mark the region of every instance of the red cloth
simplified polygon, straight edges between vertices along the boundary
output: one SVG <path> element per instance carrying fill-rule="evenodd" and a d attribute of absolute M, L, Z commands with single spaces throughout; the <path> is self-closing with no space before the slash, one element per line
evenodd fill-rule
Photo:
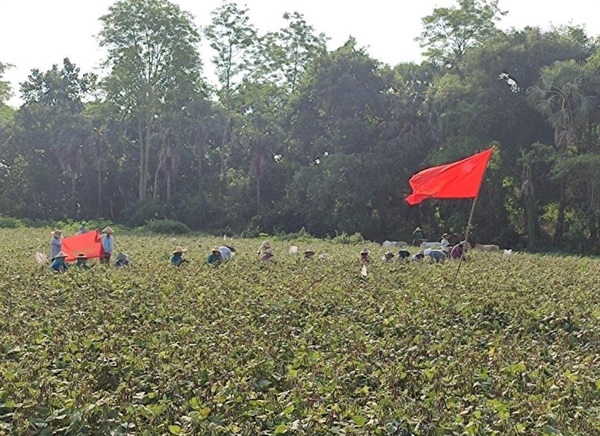
<path fill-rule="evenodd" d="M 102 253 L 102 246 L 99 231 L 95 230 L 62 239 L 62 250 L 67 256 L 66 261 L 74 261 L 78 254 L 83 254 L 88 258 L 99 258 Z"/>
<path fill-rule="evenodd" d="M 413 193 L 405 198 L 409 205 L 416 205 L 428 198 L 446 199 L 465 198 L 473 198 L 477 197 L 489 160 L 493 152 L 493 148 L 484 151 L 462 160 L 456 162 L 426 169 L 414 175 L 409 181 Z"/>

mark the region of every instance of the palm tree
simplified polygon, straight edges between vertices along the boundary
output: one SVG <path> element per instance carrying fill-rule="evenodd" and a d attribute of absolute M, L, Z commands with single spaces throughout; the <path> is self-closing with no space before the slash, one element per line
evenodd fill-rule
<path fill-rule="evenodd" d="M 580 124 L 594 109 L 595 97 L 586 90 L 590 75 L 590 70 L 584 65 L 572 60 L 554 62 L 551 66 L 541 67 L 539 84 L 529 89 L 528 99 L 538 111 L 545 116 L 554 129 L 554 145 L 560 157 L 564 157 L 570 152 L 577 135 L 577 129 Z M 561 187 L 559 206 L 554 238 L 555 244 L 563 240 L 566 202 L 565 189 L 565 177 L 560 177 Z"/>

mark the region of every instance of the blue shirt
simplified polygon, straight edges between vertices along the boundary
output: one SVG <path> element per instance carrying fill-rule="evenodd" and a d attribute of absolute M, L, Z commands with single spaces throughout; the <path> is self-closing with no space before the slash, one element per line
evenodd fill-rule
<path fill-rule="evenodd" d="M 63 272 L 67 270 L 68 266 L 65 261 L 64 258 L 57 258 L 52 261 L 52 262 L 50 266 L 53 271 L 58 272 Z"/>
<path fill-rule="evenodd" d="M 110 236 L 104 233 L 101 237 L 102 246 L 103 250 L 106 254 L 111 254 L 113 253 L 114 245 L 114 239 Z"/>
<path fill-rule="evenodd" d="M 52 259 L 61 251 L 62 247 L 62 243 L 59 238 L 55 237 L 52 237 L 50 244 L 50 258 Z"/>
<path fill-rule="evenodd" d="M 183 259 L 182 254 L 176 253 L 178 254 L 174 254 L 171 259 L 171 263 L 176 266 L 179 266 L 186 261 Z"/>

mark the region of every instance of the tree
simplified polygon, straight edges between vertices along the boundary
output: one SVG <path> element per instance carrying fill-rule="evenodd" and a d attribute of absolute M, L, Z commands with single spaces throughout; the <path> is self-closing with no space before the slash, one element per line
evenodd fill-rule
<path fill-rule="evenodd" d="M 220 174 L 221 182 L 224 182 L 230 150 L 230 138 L 232 117 L 235 110 L 233 100 L 234 95 L 240 88 L 243 82 L 250 80 L 259 68 L 257 59 L 258 47 L 258 38 L 256 29 L 250 22 L 247 8 L 239 8 L 236 3 L 225 3 L 212 12 L 212 23 L 204 29 L 204 33 L 215 53 L 211 60 L 217 73 L 218 83 L 217 95 L 221 104 L 224 108 L 220 149 Z"/>
<path fill-rule="evenodd" d="M 284 86 L 289 93 L 295 93 L 303 74 L 314 59 L 326 53 L 326 42 L 327 38 L 323 33 L 315 34 L 314 28 L 308 24 L 299 12 L 286 13 L 282 16 L 288 23 L 287 27 L 277 31 L 268 33 L 263 37 L 263 55 L 265 59 L 262 65 L 266 76 L 275 83 Z"/>
<path fill-rule="evenodd" d="M 545 116 L 553 128 L 554 132 L 554 144 L 560 158 L 566 157 L 577 135 L 577 128 L 590 114 L 595 106 L 597 99 L 595 95 L 586 93 L 586 84 L 590 76 L 589 71 L 584 65 L 572 60 L 555 62 L 552 66 L 541 67 L 539 83 L 529 89 L 529 99 L 536 109 Z M 554 238 L 556 244 L 563 241 L 566 202 L 565 189 L 565 179 L 561 176 L 561 189 L 557 220 Z"/>
<path fill-rule="evenodd" d="M 121 0 L 110 6 L 108 14 L 101 17 L 103 27 L 99 35 L 101 47 L 107 47 L 108 55 L 105 64 L 111 71 L 104 84 L 109 99 L 115 103 L 124 115 L 135 119 L 139 149 L 139 173 L 138 198 L 143 201 L 147 195 L 150 170 L 151 140 L 156 120 L 168 107 L 181 108 L 203 88 L 200 78 L 201 63 L 197 48 L 200 38 L 191 16 L 169 1 L 157 0 Z"/>
<path fill-rule="evenodd" d="M 83 163 L 82 154 L 87 134 L 86 120 L 83 115 L 85 101 L 95 89 L 96 76 L 88 73 L 81 74 L 78 67 L 66 57 L 61 68 L 54 64 L 50 70 L 43 73 L 36 69 L 32 71 L 27 81 L 21 84 L 21 92 L 24 102 L 19 119 L 24 132 L 23 137 L 29 146 L 48 152 L 57 159 L 61 169 L 54 176 L 60 176 L 60 172 L 65 173 L 70 181 L 70 197 L 71 207 L 68 213 L 74 217 L 77 213 L 77 180 L 81 173 Z"/>
<path fill-rule="evenodd" d="M 465 53 L 469 48 L 482 43 L 488 37 L 498 32 L 495 24 L 506 12 L 501 11 L 498 6 L 498 0 L 458 0 L 458 7 L 439 7 L 434 9 L 433 13 L 421 19 L 423 28 L 420 36 L 416 39 L 425 50 L 424 54 L 429 60 L 444 66 L 456 67 Z"/>

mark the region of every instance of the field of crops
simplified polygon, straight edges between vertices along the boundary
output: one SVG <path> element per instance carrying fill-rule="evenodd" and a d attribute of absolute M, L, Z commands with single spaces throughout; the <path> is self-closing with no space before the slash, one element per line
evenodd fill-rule
<path fill-rule="evenodd" d="M 235 260 L 216 268 L 204 264 L 204 258 L 219 239 L 116 235 L 117 249 L 130 254 L 132 268 L 96 267 L 86 271 L 71 270 L 60 276 L 34 262 L 35 251 L 48 251 L 49 230 L 0 230 L 3 260 L 0 264 L 0 434 L 213 434 L 218 435 L 307 434 L 403 435 L 414 434 L 600 434 L 600 260 L 583 258 L 517 255 L 505 260 L 500 253 L 474 253 L 461 269 L 457 287 L 450 286 L 457 263 L 382 263 L 383 248 L 367 243 L 374 256 L 367 278 L 361 277 L 358 254 L 362 246 L 339 245 L 323 241 L 273 242 L 276 263 L 258 262 L 254 256 L 260 240 L 237 240 Z M 168 264 L 174 245 L 185 245 L 190 263 L 179 269 Z M 287 253 L 291 244 L 313 248 L 324 258 L 308 260 Z"/>

